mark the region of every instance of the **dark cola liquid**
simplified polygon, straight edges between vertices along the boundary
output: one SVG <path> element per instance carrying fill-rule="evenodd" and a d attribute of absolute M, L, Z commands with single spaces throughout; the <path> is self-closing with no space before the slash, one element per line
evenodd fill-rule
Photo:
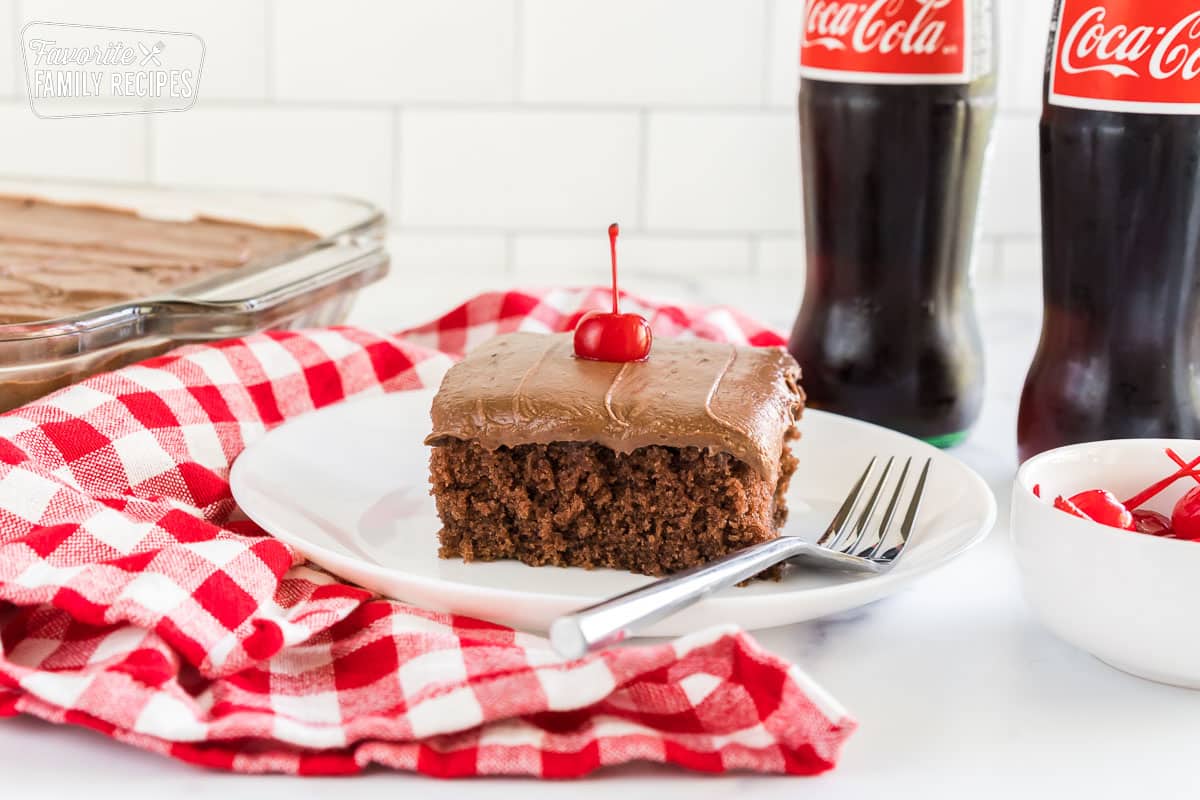
<path fill-rule="evenodd" d="M 1076 442 L 1135 437 L 1200 437 L 1200 405 L 1196 371 L 1200 340 L 1197 311 L 1200 285 L 1200 116 L 1127 114 L 1073 109 L 1047 105 L 1041 122 L 1041 142 L 1045 316 L 1041 341 L 1023 392 L 1018 427 L 1019 452 L 1022 460 L 1048 449 Z"/>
<path fill-rule="evenodd" d="M 801 83 L 800 108 L 808 265 L 805 296 L 788 348 L 803 367 L 803 383 L 812 406 L 870 421 L 943 445 L 955 444 L 978 418 L 983 390 L 983 362 L 969 275 L 981 178 L 995 109 L 993 81 L 989 78 L 970 85 L 865 85 L 806 80 Z"/>

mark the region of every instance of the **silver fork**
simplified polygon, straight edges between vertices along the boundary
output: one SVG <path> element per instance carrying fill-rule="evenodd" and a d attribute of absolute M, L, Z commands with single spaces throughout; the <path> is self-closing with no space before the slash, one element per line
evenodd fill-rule
<path fill-rule="evenodd" d="M 802 562 L 820 568 L 880 575 L 893 567 L 905 549 L 916 523 L 933 459 L 926 460 L 900 526 L 898 540 L 889 535 L 914 459 L 907 459 L 874 535 L 868 539 L 868 531 L 897 459 L 890 457 L 872 491 L 866 492 L 879 459 L 873 457 L 820 539 L 814 543 L 790 535 L 746 548 L 716 561 L 663 578 L 648 585 L 556 619 L 550 627 L 550 642 L 557 653 L 566 658 L 578 658 L 591 651 L 618 641 L 697 602 L 714 591 L 745 581 L 773 566 L 789 561 Z M 859 515 L 850 523 L 865 494 L 868 498 Z"/>

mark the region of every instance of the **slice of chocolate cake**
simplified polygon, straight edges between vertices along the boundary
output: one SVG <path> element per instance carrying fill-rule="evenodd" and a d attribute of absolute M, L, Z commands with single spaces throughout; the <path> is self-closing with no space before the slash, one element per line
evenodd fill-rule
<path fill-rule="evenodd" d="M 797 364 L 782 348 L 752 348 L 695 340 L 658 340 L 648 360 L 623 364 L 576 359 L 570 334 L 513 333 L 497 337 L 476 349 L 447 373 L 432 405 L 431 485 L 442 522 L 440 556 L 468 560 L 517 559 L 527 564 L 617 568 L 656 576 L 703 563 L 746 546 L 776 537 L 786 517 L 785 491 L 797 463 L 788 448 L 804 405 Z"/>

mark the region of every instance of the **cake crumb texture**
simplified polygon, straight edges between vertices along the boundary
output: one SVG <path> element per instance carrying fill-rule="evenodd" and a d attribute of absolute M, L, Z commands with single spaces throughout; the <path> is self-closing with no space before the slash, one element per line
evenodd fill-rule
<path fill-rule="evenodd" d="M 487 449 L 472 441 L 446 439 L 432 449 L 431 486 L 443 524 L 440 534 L 440 557 L 479 561 L 514 559 L 535 566 L 607 567 L 657 576 L 706 563 L 743 547 L 776 538 L 787 516 L 785 494 L 797 462 L 785 443 L 777 482 L 769 482 L 750 466 L 727 453 L 692 447 L 647 446 L 623 455 L 598 444 L 559 442 Z M 793 425 L 786 439 L 799 436 Z"/>

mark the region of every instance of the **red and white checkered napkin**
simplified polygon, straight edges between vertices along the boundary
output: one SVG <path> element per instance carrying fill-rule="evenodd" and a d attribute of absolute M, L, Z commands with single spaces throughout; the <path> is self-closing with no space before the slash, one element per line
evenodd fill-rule
<path fill-rule="evenodd" d="M 456 354 L 501 330 L 568 330 L 580 310 L 605 307 L 607 292 L 563 291 L 483 295 L 423 327 L 390 339 L 347 328 L 266 335 L 183 349 L 142 364 L 102 375 L 0 417 L 0 715 L 27 713 L 52 721 L 86 726 L 118 740 L 199 764 L 244 772 L 351 773 L 373 764 L 443 776 L 502 774 L 567 777 L 638 759 L 715 772 L 737 769 L 807 774 L 830 769 L 855 723 L 802 674 L 733 629 L 709 631 L 663 645 L 622 648 L 564 664 L 540 638 L 482 622 L 382 600 L 316 569 L 238 514 L 227 481 L 230 465 L 242 449 L 274 425 L 345 397 L 433 385 Z M 640 303 L 660 335 L 686 334 L 768 344 L 780 341 L 729 310 L 701 311 Z"/>

